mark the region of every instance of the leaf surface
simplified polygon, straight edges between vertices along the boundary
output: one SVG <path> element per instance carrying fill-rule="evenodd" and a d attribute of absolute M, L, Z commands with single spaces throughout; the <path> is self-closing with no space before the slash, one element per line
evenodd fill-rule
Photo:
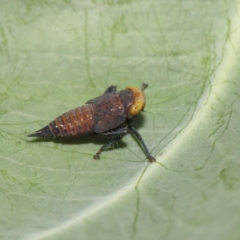
<path fill-rule="evenodd" d="M 239 175 L 240 133 L 239 123 L 240 115 L 239 44 L 240 40 L 239 17 L 240 4 L 239 0 L 229 1 L 153 1 L 141 0 L 43 1 L 6 1 L 2 0 L 0 12 L 0 161 L 0 239 L 173 239 L 239 239 L 240 179 Z M 100 161 L 91 160 L 102 144 L 87 140 L 71 141 L 29 140 L 25 135 L 44 126 L 64 112 L 81 105 L 87 101 L 102 94 L 109 85 L 117 85 L 118 89 L 123 89 L 128 85 L 140 87 L 143 81 L 150 85 L 146 90 L 147 105 L 144 112 L 134 122 L 150 151 L 157 159 L 157 163 L 149 164 L 137 142 L 129 135 L 115 148 L 103 153 Z"/>

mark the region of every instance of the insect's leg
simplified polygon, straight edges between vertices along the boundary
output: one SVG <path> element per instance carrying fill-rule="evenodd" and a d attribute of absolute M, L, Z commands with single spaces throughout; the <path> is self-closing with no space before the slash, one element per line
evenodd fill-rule
<path fill-rule="evenodd" d="M 106 89 L 104 93 L 107 93 L 116 92 L 116 86 L 112 86 L 114 85 L 110 86 Z"/>
<path fill-rule="evenodd" d="M 126 134 L 127 134 L 128 130 L 128 127 L 124 127 L 122 128 L 116 129 L 112 131 L 110 131 L 103 133 L 99 134 L 101 137 L 101 135 L 107 137 L 107 136 L 112 137 L 121 138 Z"/>
<path fill-rule="evenodd" d="M 128 126 L 130 131 L 136 136 L 140 143 L 149 161 L 149 162 L 153 162 L 157 160 L 151 155 L 144 142 L 140 134 L 139 133 L 133 126 L 130 125 Z"/>
<path fill-rule="evenodd" d="M 119 139 L 115 139 L 110 141 L 106 144 L 101 147 L 99 151 L 95 154 L 93 158 L 97 160 L 100 159 L 100 155 L 102 152 L 103 151 L 107 149 L 108 148 L 113 145 L 121 139 L 122 138 L 117 138 Z"/>
<path fill-rule="evenodd" d="M 116 143 L 117 142 L 121 140 L 122 138 L 127 132 L 128 127 L 123 127 L 125 128 L 120 128 L 113 131 L 111 131 L 104 133 L 100 134 L 98 134 L 103 136 L 116 137 L 108 142 L 108 143 L 101 147 L 99 151 L 94 155 L 94 159 L 100 159 L 100 154 L 105 150 Z"/>

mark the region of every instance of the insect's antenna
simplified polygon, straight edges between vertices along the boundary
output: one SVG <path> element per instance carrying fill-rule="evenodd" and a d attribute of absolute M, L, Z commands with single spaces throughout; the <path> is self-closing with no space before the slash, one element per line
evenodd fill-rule
<path fill-rule="evenodd" d="M 148 84 L 146 83 L 142 83 L 142 87 L 141 90 L 144 91 L 148 86 Z"/>
<path fill-rule="evenodd" d="M 153 79 L 154 70 L 156 66 L 155 67 L 155 62 L 152 68 L 152 72 L 151 70 L 152 74 L 147 78 L 147 82 L 151 82 L 152 77 Z M 141 90 L 144 91 L 148 86 L 148 84 L 143 82 L 142 85 Z"/>

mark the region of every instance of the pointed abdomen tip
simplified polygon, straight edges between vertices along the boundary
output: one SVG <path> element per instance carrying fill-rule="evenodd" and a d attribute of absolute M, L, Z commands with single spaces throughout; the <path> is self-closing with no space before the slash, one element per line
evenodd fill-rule
<path fill-rule="evenodd" d="M 42 138 L 49 137 L 53 137 L 53 135 L 50 130 L 48 126 L 45 127 L 35 132 L 28 134 L 27 137 L 37 137 Z"/>

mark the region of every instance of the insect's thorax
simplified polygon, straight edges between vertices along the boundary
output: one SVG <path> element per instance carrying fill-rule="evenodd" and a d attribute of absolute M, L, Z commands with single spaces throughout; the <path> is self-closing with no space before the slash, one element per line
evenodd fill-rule
<path fill-rule="evenodd" d="M 132 117 L 129 113 L 129 111 L 134 102 L 134 95 L 132 91 L 127 89 L 119 91 L 119 95 L 121 96 L 123 106 L 124 106 L 126 117 L 127 115 L 127 119 L 132 119 Z"/>

